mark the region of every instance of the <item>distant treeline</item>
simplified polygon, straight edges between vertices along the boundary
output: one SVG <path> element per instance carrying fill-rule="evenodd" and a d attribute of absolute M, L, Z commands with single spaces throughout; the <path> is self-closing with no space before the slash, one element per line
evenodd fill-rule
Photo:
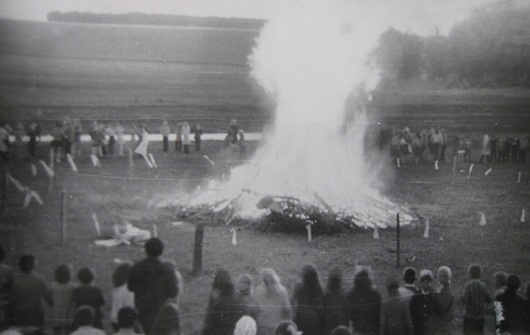
<path fill-rule="evenodd" d="M 376 59 L 383 72 L 384 78 L 388 80 L 421 78 L 431 80 L 443 81 L 446 87 L 461 87 L 530 86 L 530 8 L 519 8 L 500 11 L 482 11 L 455 25 L 447 36 L 438 36 L 422 37 L 393 30 L 389 30 L 381 37 L 380 46 L 375 52 Z"/>
<path fill-rule="evenodd" d="M 102 24 L 148 25 L 179 26 L 186 26 L 216 28 L 249 29 L 260 29 L 266 21 L 256 19 L 234 18 L 210 17 L 198 17 L 179 15 L 153 14 L 137 13 L 116 14 L 104 13 L 78 12 L 79 11 L 66 12 L 53 11 L 48 13 L 47 17 L 48 21 Z"/>

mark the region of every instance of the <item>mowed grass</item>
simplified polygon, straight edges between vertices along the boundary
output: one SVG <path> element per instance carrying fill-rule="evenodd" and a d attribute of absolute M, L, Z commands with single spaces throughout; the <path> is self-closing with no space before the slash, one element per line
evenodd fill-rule
<path fill-rule="evenodd" d="M 31 175 L 30 161 L 21 157 L 1 167 L 23 183 L 38 191 L 46 203 L 42 207 L 33 203 L 26 209 L 22 208 L 24 196 L 11 186 L 7 190 L 6 205 L 0 227 L 0 243 L 8 249 L 8 263 L 15 264 L 18 257 L 25 253 L 34 253 L 38 259 L 37 271 L 51 281 L 55 267 L 64 262 L 71 263 L 75 271 L 86 265 L 95 269 L 98 276 L 96 284 L 102 288 L 106 298 L 105 315 L 109 315 L 113 259 L 136 260 L 143 258 L 143 249 L 137 245 L 112 248 L 96 247 L 93 242 L 97 238 L 91 216 L 95 212 L 102 225 L 104 235 L 110 235 L 113 221 L 108 212 L 124 217 L 140 228 L 152 230 L 153 224 L 157 225 L 159 235 L 166 244 L 164 257 L 175 261 L 185 278 L 185 288 L 180 297 L 181 316 L 184 333 L 197 335 L 201 329 L 214 270 L 219 267 L 226 267 L 235 279 L 239 274 L 250 273 L 256 281 L 260 267 L 275 268 L 286 286 L 291 290 L 297 281 L 300 269 L 306 263 L 317 264 L 323 285 L 329 269 L 339 265 L 345 273 L 345 289 L 350 289 L 355 265 L 368 265 L 372 267 L 377 285 L 383 292 L 385 277 L 399 275 L 407 263 L 405 257 L 417 257 L 412 265 L 419 269 L 429 268 L 435 271 L 438 266 L 447 265 L 453 269 L 453 287 L 459 294 L 466 279 L 466 268 L 470 263 L 479 262 L 484 268 L 484 280 L 492 287 L 492 274 L 498 270 L 518 273 L 524 281 L 530 280 L 530 221 L 520 222 L 522 208 L 530 210 L 529 165 L 499 164 L 475 164 L 472 176 L 467 180 L 469 164 L 458 163 L 456 175 L 453 179 L 452 164 L 441 164 L 438 171 L 428 162 L 417 165 L 404 165 L 383 177 L 383 194 L 392 200 L 411 209 L 419 220 L 401 230 L 401 266 L 396 268 L 396 229 L 381 230 L 379 240 L 373 239 L 371 229 L 349 234 L 317 236 L 309 243 L 306 236 L 276 233 L 261 233 L 251 223 L 238 232 L 238 245 L 232 245 L 231 227 L 222 225 L 206 227 L 204 249 L 204 274 L 197 277 L 191 276 L 194 229 L 193 221 L 175 226 L 176 217 L 173 209 L 150 206 L 161 199 L 176 198 L 192 191 L 200 184 L 229 170 L 229 164 L 240 164 L 246 158 L 224 152 L 220 142 L 203 142 L 203 152 L 187 155 L 161 152 L 161 143 L 154 142 L 150 145 L 159 169 L 149 169 L 141 158 L 134 159 L 133 179 L 129 180 L 129 166 L 127 157 L 109 157 L 102 160 L 102 168 L 94 168 L 86 156 L 78 160 L 79 173 L 73 173 L 66 162 L 56 164 L 56 177 L 49 193 L 47 179 L 41 166 L 37 178 Z M 67 241 L 61 246 L 60 206 L 62 189 L 66 191 Z M 425 219 L 430 220 L 430 237 L 423 238 Z M 204 153 L 217 162 L 215 168 L 202 157 Z M 488 224 L 479 226 L 480 212 L 484 213 Z M 40 158 L 46 158 L 48 147 L 43 147 L 39 152 Z M 521 184 L 516 182 L 519 170 L 522 174 Z M 488 176 L 483 175 L 488 168 L 493 169 Z"/>

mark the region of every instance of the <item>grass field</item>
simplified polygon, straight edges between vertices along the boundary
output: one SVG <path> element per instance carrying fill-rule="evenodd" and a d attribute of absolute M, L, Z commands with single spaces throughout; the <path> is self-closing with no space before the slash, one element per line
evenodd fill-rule
<path fill-rule="evenodd" d="M 108 249 L 94 246 L 95 233 L 91 218 L 92 213 L 97 213 L 105 234 L 110 234 L 112 221 L 107 208 L 142 228 L 150 229 L 155 222 L 167 247 L 165 257 L 175 260 L 185 278 L 185 289 L 180 301 L 184 334 L 200 333 L 213 273 L 218 266 L 225 266 L 235 276 L 249 272 L 255 279 L 261 267 L 275 267 L 287 288 L 292 289 L 305 262 L 316 263 L 325 282 L 327 270 L 336 265 L 341 266 L 346 276 L 345 285 L 349 289 L 356 264 L 372 265 L 379 288 L 387 276 L 400 274 L 406 262 L 396 269 L 395 230 L 380 231 L 380 240 L 374 240 L 369 230 L 354 234 L 318 236 L 309 244 L 305 236 L 261 233 L 250 224 L 238 233 L 238 246 L 231 245 L 231 229 L 223 225 L 206 228 L 204 256 L 204 276 L 191 277 L 194 222 L 173 226 L 177 214 L 170 209 L 158 209 L 148 204 L 165 197 L 177 197 L 184 190 L 190 191 L 213 176 L 218 177 L 229 169 L 222 163 L 242 159 L 224 153 L 219 142 L 205 141 L 203 151 L 219 163 L 213 168 L 199 153 L 186 156 L 161 152 L 160 143 L 151 144 L 159 169 L 148 169 L 142 159 L 134 159 L 134 180 L 129 180 L 128 159 L 116 157 L 104 158 L 102 168 L 93 168 L 87 155 L 78 161 L 79 173 L 72 173 L 64 161 L 56 167 L 57 176 L 50 192 L 41 168 L 37 177 L 32 177 L 29 159 L 18 157 L 0 168 L 37 191 L 45 200 L 45 206 L 30 205 L 27 209 L 22 208 L 24 196 L 10 187 L 0 229 L 0 243 L 9 249 L 8 261 L 13 264 L 21 254 L 30 252 L 39 256 L 37 270 L 50 280 L 57 264 L 69 261 L 76 271 L 85 266 L 92 266 L 99 275 L 97 283 L 104 291 L 107 302 L 105 314 L 109 311 L 112 266 L 115 258 L 136 260 L 143 256 L 142 248 L 131 246 Z M 48 126 L 66 116 L 88 120 L 122 120 L 159 127 L 160 119 L 200 121 L 207 132 L 225 131 L 229 120 L 236 117 L 244 130 L 260 131 L 272 120 L 271 105 L 249 79 L 246 58 L 252 44 L 253 32 L 212 32 L 164 28 L 134 29 L 134 36 L 159 41 L 151 49 L 138 47 L 125 37 L 125 28 L 53 24 L 2 23 L 0 62 L 0 119 L 11 122 L 29 120 L 39 106 Z M 443 164 L 436 172 L 430 162 L 418 165 L 405 165 L 387 174 L 382 181 L 382 193 L 395 202 L 408 207 L 423 221 L 428 218 L 431 224 L 430 238 L 424 240 L 422 224 L 407 226 L 402 230 L 402 254 L 418 258 L 412 265 L 418 268 L 448 265 L 453 269 L 455 290 L 461 290 L 466 279 L 466 266 L 473 261 L 484 265 L 484 278 L 491 288 L 493 271 L 502 270 L 519 273 L 524 281 L 530 280 L 530 222 L 520 223 L 521 209 L 530 210 L 530 165 L 494 164 L 476 164 L 472 177 L 466 180 L 468 164 L 459 164 L 455 179 L 450 165 Z M 435 83 L 402 83 L 377 91 L 371 108 L 373 120 L 391 126 L 429 127 L 434 124 L 447 127 L 450 132 L 463 132 L 477 136 L 485 131 L 506 134 L 530 132 L 530 94 L 524 89 L 484 90 L 445 90 Z M 63 188 L 67 193 L 67 243 L 60 245 L 60 202 Z M 484 212 L 488 222 L 484 227 L 479 226 L 479 212 Z M 97 48 L 89 48 L 95 36 L 103 36 Z M 42 147 L 37 155 L 46 160 L 48 147 Z M 121 39 L 126 42 L 125 48 L 110 48 Z M 521 184 L 516 182 L 519 170 L 522 174 Z M 162 36 L 182 42 L 167 42 Z M 490 166 L 493 171 L 487 176 L 483 175 Z"/>
<path fill-rule="evenodd" d="M 9 249 L 9 262 L 14 262 L 23 253 L 35 253 L 40 261 L 36 269 L 51 281 L 54 267 L 63 262 L 71 263 L 76 271 L 85 266 L 93 267 L 99 275 L 97 283 L 105 293 L 106 301 L 110 302 L 111 275 L 114 258 L 134 260 L 142 257 L 142 247 L 127 246 L 108 249 L 92 243 L 97 238 L 90 214 L 96 213 L 103 227 L 103 234 L 110 234 L 112 222 L 107 208 L 141 228 L 150 229 L 155 222 L 167 248 L 164 256 L 175 261 L 185 277 L 185 290 L 180 299 L 183 328 L 187 334 L 197 334 L 201 328 L 213 273 L 218 266 L 227 267 L 235 277 L 248 272 L 257 280 L 257 273 L 261 267 L 274 267 L 288 288 L 293 288 L 302 265 L 310 261 L 318 266 L 324 284 L 327 271 L 334 266 L 341 266 L 346 276 L 345 287 L 350 288 L 354 269 L 357 264 L 372 266 L 378 286 L 382 288 L 387 275 L 398 275 L 407 264 L 405 257 L 416 256 L 415 267 L 432 269 L 445 264 L 453 269 L 453 286 L 460 291 L 466 278 L 466 266 L 474 261 L 484 265 L 484 278 L 491 288 L 493 271 L 502 270 L 518 273 L 525 281 L 530 279 L 529 222 L 519 222 L 522 208 L 529 209 L 529 165 L 495 164 L 476 164 L 472 177 L 466 180 L 468 164 L 459 163 L 455 180 L 450 165 L 442 164 L 438 172 L 429 164 L 405 165 L 393 175 L 385 178 L 383 193 L 392 200 L 408 207 L 422 220 L 430 219 L 430 238 L 424 240 L 422 223 L 405 227 L 402 231 L 402 266 L 396 269 L 395 229 L 381 230 L 379 240 L 373 240 L 371 229 L 354 234 L 318 236 L 309 244 L 305 236 L 261 233 L 251 223 L 238 233 L 238 246 L 231 245 L 231 228 L 223 225 L 206 228 L 204 256 L 204 276 L 191 277 L 194 226 L 192 221 L 176 227 L 171 224 L 178 220 L 172 209 L 158 209 L 148 204 L 167 197 L 176 197 L 184 190 L 192 190 L 211 176 L 219 176 L 225 169 L 223 162 L 232 162 L 240 158 L 227 156 L 219 142 L 206 141 L 203 151 L 219 163 L 213 168 L 200 154 L 194 153 L 188 156 L 171 152 L 164 155 L 159 142 L 150 144 L 160 168 L 148 169 L 142 159 L 134 159 L 134 179 L 129 181 L 128 158 L 110 157 L 102 160 L 102 168 L 94 168 L 87 157 L 78 160 L 79 174 L 73 173 L 65 162 L 56 165 L 57 177 L 50 193 L 44 171 L 40 169 L 37 177 L 31 177 L 30 162 L 26 159 L 18 159 L 3 168 L 23 183 L 38 191 L 46 202 L 45 206 L 30 205 L 27 209 L 22 208 L 23 196 L 11 186 L 8 190 L 7 202 L 0 229 L 0 243 Z M 63 188 L 67 193 L 67 242 L 63 247 L 60 243 L 60 201 Z M 488 218 L 485 227 L 479 226 L 480 211 Z M 517 184 L 517 172 L 522 171 L 522 182 Z M 483 173 L 491 166 L 493 171 L 487 176 Z M 46 147 L 39 153 L 45 158 Z M 108 302 L 104 310 L 108 316 Z"/>

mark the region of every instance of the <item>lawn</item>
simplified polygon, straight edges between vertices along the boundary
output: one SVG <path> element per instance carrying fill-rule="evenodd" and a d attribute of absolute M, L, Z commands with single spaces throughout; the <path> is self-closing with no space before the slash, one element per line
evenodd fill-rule
<path fill-rule="evenodd" d="M 205 141 L 202 153 L 193 153 L 187 156 L 173 152 L 163 153 L 159 142 L 151 143 L 151 149 L 158 163 L 158 169 L 149 169 L 142 159 L 134 159 L 133 179 L 129 180 L 128 158 L 124 157 L 110 157 L 102 159 L 102 168 L 93 167 L 86 156 L 78 160 L 79 173 L 73 173 L 66 162 L 56 164 L 56 177 L 49 192 L 47 177 L 39 164 L 36 178 L 31 175 L 31 162 L 24 158 L 12 159 L 9 165 L 2 165 L 2 169 L 39 193 L 45 202 L 44 207 L 33 203 L 26 209 L 22 208 L 23 196 L 11 185 L 7 190 L 6 204 L 0 228 L 0 243 L 8 248 L 8 262 L 14 264 L 22 253 L 34 253 L 38 258 L 37 271 L 50 281 L 57 265 L 64 262 L 70 263 L 76 271 L 85 266 L 93 267 L 98 274 L 97 283 L 104 291 L 106 299 L 105 315 L 109 314 L 111 279 L 114 259 L 137 260 L 143 257 L 142 247 L 126 246 L 113 248 L 97 247 L 93 242 L 97 238 L 91 216 L 96 213 L 102 226 L 103 236 L 111 233 L 112 220 L 107 209 L 129 220 L 138 227 L 151 230 L 154 223 L 167 247 L 163 257 L 174 260 L 185 278 L 185 289 L 180 298 L 183 329 L 188 335 L 200 332 L 214 270 L 221 266 L 227 268 L 235 279 L 239 274 L 250 273 L 256 281 L 259 268 L 270 267 L 275 268 L 286 286 L 291 290 L 298 279 L 299 270 L 306 263 L 315 263 L 320 271 L 322 284 L 332 266 L 341 266 L 345 275 L 345 288 L 350 289 L 355 265 L 371 265 L 378 286 L 381 290 L 386 276 L 399 274 L 408 263 L 404 257 L 417 257 L 412 266 L 434 270 L 442 264 L 453 268 L 453 286 L 458 293 L 466 279 L 466 267 L 473 262 L 480 262 L 484 268 L 484 279 L 491 289 L 493 272 L 500 270 L 518 273 L 525 282 L 530 279 L 530 244 L 529 222 L 520 223 L 521 209 L 529 207 L 529 165 L 499 164 L 475 164 L 472 176 L 467 180 L 469 163 L 458 163 L 456 175 L 453 179 L 452 164 L 442 164 L 437 172 L 431 163 L 390 168 L 383 180 L 382 192 L 392 200 L 411 209 L 419 219 L 417 223 L 403 228 L 401 236 L 401 267 L 396 269 L 396 245 L 394 228 L 380 231 L 380 239 L 373 239 L 371 230 L 345 234 L 315 236 L 312 242 L 308 242 L 306 236 L 276 233 L 262 233 L 250 222 L 238 232 L 238 245 L 232 245 L 230 227 L 223 224 L 206 227 L 204 250 L 204 272 L 202 276 L 191 277 L 194 225 L 193 220 L 177 226 L 171 224 L 178 220 L 173 209 L 151 206 L 160 199 L 178 196 L 193 190 L 211 177 L 218 177 L 227 170 L 226 162 L 232 164 L 242 157 L 228 156 L 218 141 Z M 66 191 L 67 241 L 63 246 L 60 242 L 61 230 L 60 211 L 62 190 Z M 430 237 L 423 238 L 425 219 L 430 220 Z M 487 222 L 485 226 L 479 226 L 480 212 L 484 212 Z M 217 162 L 215 168 L 203 158 L 204 153 Z M 40 158 L 47 157 L 47 147 L 39 151 Z M 522 174 L 521 183 L 516 182 L 519 170 Z M 485 171 L 490 168 L 492 172 L 485 176 Z"/>

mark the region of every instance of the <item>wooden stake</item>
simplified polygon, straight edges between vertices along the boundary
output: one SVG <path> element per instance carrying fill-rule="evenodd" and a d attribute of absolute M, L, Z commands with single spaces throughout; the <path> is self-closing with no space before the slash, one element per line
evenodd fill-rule
<path fill-rule="evenodd" d="M 237 245 L 237 232 L 235 228 L 233 228 L 232 230 L 231 228 L 232 234 L 232 245 Z"/>
<path fill-rule="evenodd" d="M 202 259 L 203 244 L 204 238 L 204 223 L 199 223 L 195 225 L 194 251 L 193 256 L 193 266 L 192 273 L 197 276 L 202 274 L 202 268 L 203 264 Z M 216 220 L 215 219 L 215 213 L 212 217 L 212 221 Z"/>
<path fill-rule="evenodd" d="M 400 217 L 399 213 L 397 213 L 396 220 L 396 263 L 396 267 L 399 268 L 400 266 Z"/>
<path fill-rule="evenodd" d="M 307 226 L 306 224 L 307 236 L 308 242 L 311 242 L 312 240 L 312 233 L 311 226 L 309 223 Z"/>
<path fill-rule="evenodd" d="M 66 241 L 66 191 L 62 189 L 61 196 L 61 213 L 60 211 L 61 219 L 61 245 L 64 245 Z"/>
<path fill-rule="evenodd" d="M 468 174 L 467 179 L 469 179 L 471 175 L 473 170 L 474 164 L 471 164 L 469 168 L 469 170 Z"/>

